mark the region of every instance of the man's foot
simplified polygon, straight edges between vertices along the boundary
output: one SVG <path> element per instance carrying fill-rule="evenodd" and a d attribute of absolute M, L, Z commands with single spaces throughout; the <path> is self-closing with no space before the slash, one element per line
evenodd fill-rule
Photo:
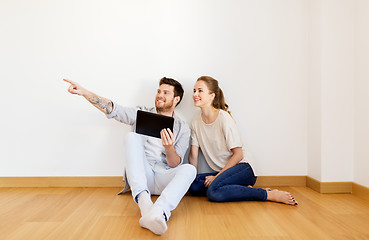
<path fill-rule="evenodd" d="M 138 201 L 138 205 L 140 209 L 141 215 L 142 216 L 146 215 L 151 209 L 153 205 L 150 194 L 146 191 L 142 191 L 137 197 Z"/>
<path fill-rule="evenodd" d="M 158 206 L 153 206 L 149 212 L 144 216 L 140 218 L 139 222 L 141 227 L 148 229 L 154 233 L 158 235 L 162 235 L 167 230 L 167 226 L 164 215 L 164 211 Z"/>
<path fill-rule="evenodd" d="M 289 192 L 281 191 L 277 190 L 273 190 L 271 191 L 267 191 L 267 200 L 271 201 L 278 202 L 290 205 L 298 205 L 297 201 L 294 198 Z"/>

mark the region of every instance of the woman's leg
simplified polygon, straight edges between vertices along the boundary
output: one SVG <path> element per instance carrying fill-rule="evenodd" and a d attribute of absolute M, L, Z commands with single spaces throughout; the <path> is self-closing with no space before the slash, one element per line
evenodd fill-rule
<path fill-rule="evenodd" d="M 279 202 L 291 205 L 298 205 L 297 201 L 294 198 L 289 192 L 276 190 L 272 190 L 267 192 L 267 200 L 270 201 Z"/>
<path fill-rule="evenodd" d="M 207 195 L 210 201 L 220 202 L 241 201 L 250 201 L 254 200 L 265 201 L 267 200 L 267 191 L 264 189 L 247 187 L 252 186 L 256 183 L 256 178 L 251 167 L 248 163 L 240 163 L 228 169 L 218 176 L 212 183 L 208 188 Z"/>
<path fill-rule="evenodd" d="M 279 202 L 291 205 L 297 205 L 297 203 L 292 195 L 288 192 L 283 191 L 249 187 L 255 184 L 256 178 L 252 170 L 251 166 L 247 163 L 241 163 L 225 171 L 215 179 L 208 189 L 207 193 L 209 200 L 217 202 L 238 201 L 248 201 L 252 200 L 269 201 Z"/>
<path fill-rule="evenodd" d="M 190 194 L 196 196 L 206 196 L 207 191 L 207 187 L 205 187 L 205 177 L 210 175 L 214 176 L 218 173 L 204 173 L 200 174 L 197 174 L 196 178 L 195 179 L 191 185 L 189 189 Z"/>

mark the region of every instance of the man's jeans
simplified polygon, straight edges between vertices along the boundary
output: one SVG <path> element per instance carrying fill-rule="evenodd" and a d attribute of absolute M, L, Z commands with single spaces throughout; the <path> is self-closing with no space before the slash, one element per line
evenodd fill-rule
<path fill-rule="evenodd" d="M 212 183 L 208 188 L 204 186 L 205 177 L 211 175 L 215 176 L 218 173 L 208 173 L 198 174 L 195 180 L 192 184 L 189 190 L 191 194 L 201 196 L 207 196 L 210 201 L 219 202 L 244 201 L 250 201 L 254 200 L 265 201 L 267 200 L 267 194 L 266 190 L 260 188 L 256 188 L 248 187 L 254 185 L 256 181 L 256 178 L 253 171 L 251 167 L 248 163 L 239 163 L 220 174 Z"/>
<path fill-rule="evenodd" d="M 196 169 L 193 165 L 185 164 L 180 165 L 175 168 L 171 168 L 162 162 L 149 162 L 146 158 L 144 148 L 144 144 L 140 135 L 132 132 L 128 134 L 126 141 L 125 156 L 125 163 L 127 178 L 129 184 L 131 188 L 133 198 L 137 203 L 137 195 L 146 190 L 149 194 L 160 195 L 155 204 L 163 209 L 168 220 L 170 216 L 170 212 L 176 208 L 182 198 L 188 190 L 196 175 Z"/>

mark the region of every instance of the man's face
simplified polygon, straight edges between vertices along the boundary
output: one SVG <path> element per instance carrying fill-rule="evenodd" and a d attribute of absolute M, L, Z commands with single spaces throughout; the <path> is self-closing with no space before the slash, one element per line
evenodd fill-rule
<path fill-rule="evenodd" d="M 176 104 L 174 100 L 174 87 L 170 85 L 166 84 L 162 84 L 158 88 L 155 100 L 155 106 L 158 111 L 168 110 L 172 108 L 174 104 Z"/>

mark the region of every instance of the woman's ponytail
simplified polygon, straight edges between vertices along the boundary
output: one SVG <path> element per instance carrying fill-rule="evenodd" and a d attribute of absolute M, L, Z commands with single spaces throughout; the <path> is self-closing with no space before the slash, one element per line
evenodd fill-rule
<path fill-rule="evenodd" d="M 213 78 L 209 76 L 203 76 L 197 79 L 199 80 L 196 81 L 204 81 L 209 89 L 210 92 L 215 94 L 215 97 L 212 104 L 214 108 L 219 109 L 221 109 L 228 112 L 230 114 L 232 113 L 228 110 L 229 106 L 226 104 L 223 92 L 219 86 L 218 83 L 218 81 Z"/>

